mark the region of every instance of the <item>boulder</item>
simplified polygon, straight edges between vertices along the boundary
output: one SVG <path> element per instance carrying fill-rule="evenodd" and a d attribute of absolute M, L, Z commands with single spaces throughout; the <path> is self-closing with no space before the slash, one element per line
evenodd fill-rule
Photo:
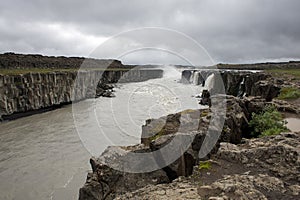
<path fill-rule="evenodd" d="M 92 200 L 109 199 L 113 199 L 117 196 L 129 191 L 133 191 L 148 185 L 154 185 L 162 183 L 169 183 L 170 181 L 165 171 L 161 170 L 162 169 L 147 173 L 128 173 L 117 170 L 124 164 L 118 161 L 123 161 L 122 158 L 127 159 L 126 155 L 130 151 L 138 151 L 143 152 L 148 150 L 141 145 L 136 146 L 128 147 L 110 147 L 98 158 L 91 158 L 90 162 L 92 167 L 93 171 L 88 174 L 86 182 L 84 186 L 80 189 L 79 194 L 79 200 Z"/>

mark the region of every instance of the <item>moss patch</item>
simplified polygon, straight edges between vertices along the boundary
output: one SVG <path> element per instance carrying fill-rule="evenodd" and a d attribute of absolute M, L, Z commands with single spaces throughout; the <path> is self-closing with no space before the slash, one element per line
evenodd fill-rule
<path fill-rule="evenodd" d="M 149 141 L 153 141 L 159 138 L 164 135 L 164 130 L 162 130 L 160 131 L 154 135 L 149 138 L 151 140 Z"/>
<path fill-rule="evenodd" d="M 201 112 L 201 117 L 205 117 L 208 116 L 209 112 L 210 111 L 205 110 Z"/>
<path fill-rule="evenodd" d="M 198 165 L 199 170 L 210 170 L 212 166 L 211 162 L 209 161 L 200 161 L 199 166 Z"/>

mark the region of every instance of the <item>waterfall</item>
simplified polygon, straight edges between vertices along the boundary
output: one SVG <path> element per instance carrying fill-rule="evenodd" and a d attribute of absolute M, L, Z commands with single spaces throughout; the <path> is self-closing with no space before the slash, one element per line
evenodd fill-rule
<path fill-rule="evenodd" d="M 189 78 L 189 83 L 193 83 L 194 81 L 194 73 L 195 72 L 191 73 L 190 80 Z"/>
<path fill-rule="evenodd" d="M 243 77 L 242 81 L 239 85 L 238 92 L 237 96 L 239 97 L 243 97 L 243 96 L 245 92 L 245 78 Z"/>
<path fill-rule="evenodd" d="M 181 71 L 175 67 L 174 66 L 166 65 L 167 66 L 163 66 L 163 68 L 162 68 L 164 72 L 163 75 L 164 78 L 169 78 L 180 79 L 181 73 Z"/>
<path fill-rule="evenodd" d="M 193 79 L 193 84 L 195 85 L 199 85 L 200 73 L 201 72 L 196 72 L 198 71 L 194 72 L 193 76 L 194 74 Z"/>
<path fill-rule="evenodd" d="M 212 74 L 206 79 L 205 84 L 205 88 L 209 91 L 210 91 L 214 88 L 215 80 L 215 76 L 216 75 Z"/>

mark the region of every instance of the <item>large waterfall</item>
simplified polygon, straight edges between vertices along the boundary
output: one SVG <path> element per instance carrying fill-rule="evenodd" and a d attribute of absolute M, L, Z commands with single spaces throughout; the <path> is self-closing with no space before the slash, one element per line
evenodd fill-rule
<path fill-rule="evenodd" d="M 210 91 L 214 88 L 215 82 L 215 76 L 216 75 L 212 74 L 206 79 L 205 84 L 205 88 L 209 91 Z"/>
<path fill-rule="evenodd" d="M 201 72 L 197 72 L 197 71 L 193 73 L 193 84 L 195 85 L 199 85 L 200 73 Z"/>

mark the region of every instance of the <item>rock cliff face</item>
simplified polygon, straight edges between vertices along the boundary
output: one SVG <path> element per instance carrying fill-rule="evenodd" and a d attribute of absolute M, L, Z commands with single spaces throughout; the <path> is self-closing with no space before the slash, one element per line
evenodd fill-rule
<path fill-rule="evenodd" d="M 143 187 L 148 187 L 163 183 L 168 183 L 181 176 L 191 176 L 194 172 L 193 167 L 200 161 L 198 155 L 201 148 L 209 148 L 204 142 L 212 114 L 211 110 L 207 109 L 201 110 L 188 110 L 157 119 L 147 120 L 147 124 L 143 127 L 142 140 L 142 144 L 129 147 L 110 147 L 98 158 L 92 158 L 91 161 L 93 172 L 89 173 L 86 184 L 80 190 L 80 200 L 113 199 L 129 191 L 135 191 Z M 159 170 L 149 173 L 140 173 L 136 174 L 128 173 L 122 173 L 109 167 L 115 165 L 114 161 L 124 158 L 128 162 L 127 155 L 131 152 L 154 152 L 166 145 L 173 140 L 175 136 L 179 137 L 183 140 L 187 138 L 193 138 L 192 142 L 177 160 Z M 265 106 L 265 100 L 260 98 L 249 98 L 241 99 L 231 96 L 227 96 L 227 111 L 224 128 L 222 130 L 219 139 L 213 147 L 211 153 L 201 159 L 208 159 L 217 152 L 221 142 L 229 142 L 235 144 L 241 143 L 243 135 L 248 126 L 248 120 L 252 112 L 258 112 Z M 159 165 L 165 162 L 160 156 L 147 159 L 152 159 Z M 196 130 L 190 130 L 189 128 L 195 122 L 199 123 Z M 184 127 L 178 133 L 179 126 Z M 119 162 L 116 164 L 121 164 L 124 162 Z M 192 120 L 197 118 L 201 120 Z M 107 163 L 112 164 L 108 166 Z M 215 130 L 214 126 L 212 129 Z"/>
<path fill-rule="evenodd" d="M 276 79 L 271 78 L 271 76 L 263 72 L 255 72 L 240 70 L 239 71 L 233 70 L 220 70 L 218 73 L 222 79 L 223 83 L 224 83 L 225 93 L 229 95 L 240 96 L 260 96 L 264 98 L 268 101 L 270 101 L 279 94 L 280 90 L 280 85 L 281 81 Z M 210 76 L 217 73 L 216 70 L 183 70 L 182 75 L 181 82 L 186 83 L 191 83 L 197 85 L 208 85 L 207 81 Z M 218 93 L 217 88 L 210 88 L 212 89 L 211 93 Z"/>
<path fill-rule="evenodd" d="M 67 72 L 30 73 L 17 75 L 0 75 L 0 118 L 9 119 L 12 114 L 28 112 L 29 111 L 37 111 L 43 109 L 51 108 L 74 101 L 78 101 L 87 98 L 92 98 L 96 96 L 96 89 L 101 90 L 105 90 L 105 84 L 108 84 L 120 82 L 127 82 L 144 81 L 149 79 L 162 77 L 163 72 L 162 70 L 148 69 L 132 70 L 113 70 L 99 71 L 91 70 L 93 71 Z M 76 83 L 75 81 L 76 77 L 80 77 Z"/>
<path fill-rule="evenodd" d="M 92 172 L 88 175 L 86 183 L 80 190 L 79 200 L 115 199 L 199 199 L 217 199 L 224 200 L 247 199 L 300 199 L 299 170 L 300 153 L 299 148 L 299 133 L 284 133 L 274 136 L 252 139 L 242 139 L 245 133 L 251 113 L 261 111 L 267 102 L 263 98 L 254 97 L 241 99 L 231 96 L 227 96 L 227 113 L 224 127 L 219 139 L 212 152 L 206 158 L 198 159 L 198 151 L 204 145 L 203 141 L 206 135 L 205 130 L 212 116 L 210 109 L 196 110 L 189 110 L 157 119 L 148 120 L 143 129 L 142 144 L 126 147 L 110 147 L 98 158 L 91 158 Z M 176 136 L 181 135 L 185 137 L 194 134 L 194 139 L 189 148 L 184 152 L 180 158 L 171 164 L 159 170 L 149 173 L 126 173 L 117 171 L 104 164 L 119 157 L 126 156 L 130 152 L 152 152 L 168 144 Z M 180 115 L 188 114 L 187 120 L 180 121 L 184 125 L 188 125 L 195 116 L 200 116 L 199 128 L 194 133 L 187 129 L 186 133 L 175 133 L 178 129 Z M 161 131 L 156 128 L 162 121 L 166 122 Z M 120 153 L 120 149 L 125 150 L 125 153 Z"/>
<path fill-rule="evenodd" d="M 121 82 L 133 82 L 144 81 L 155 78 L 161 78 L 164 71 L 157 69 L 143 69 L 139 66 L 123 65 L 119 60 L 86 58 L 80 57 L 60 57 L 36 55 L 27 55 L 10 53 L 0 54 L 0 119 L 13 119 L 18 117 L 45 110 L 87 98 L 92 98 L 100 96 L 113 96 L 110 91 L 112 87 L 106 85 Z M 79 69 L 83 65 L 85 69 Z M 79 81 L 75 81 L 77 77 Z"/>

